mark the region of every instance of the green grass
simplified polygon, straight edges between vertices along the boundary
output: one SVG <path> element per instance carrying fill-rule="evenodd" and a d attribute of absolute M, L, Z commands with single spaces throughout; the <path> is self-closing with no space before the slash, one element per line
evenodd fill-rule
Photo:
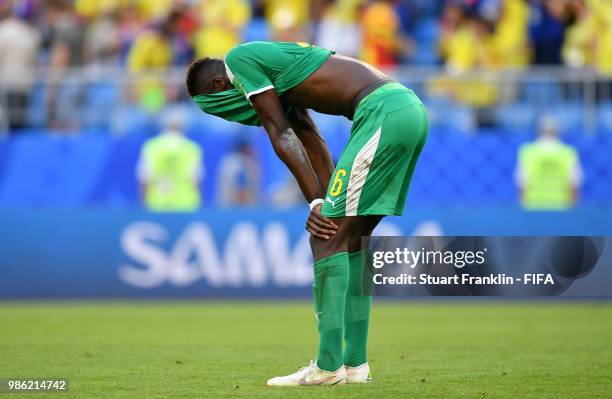
<path fill-rule="evenodd" d="M 269 377 L 295 371 L 315 355 L 316 335 L 312 310 L 308 303 L 277 304 L 269 302 L 234 303 L 192 302 L 162 303 L 123 302 L 118 303 L 54 304 L 0 304 L 0 377 L 66 377 L 70 379 L 70 394 L 0 395 L 10 397 L 210 398 L 236 397 L 289 398 L 561 398 L 610 397 L 612 390 L 612 304 L 574 303 L 457 303 L 375 303 L 370 338 L 369 358 L 373 373 L 373 383 L 359 386 L 312 387 L 275 389 L 266 387 L 265 382 Z"/>

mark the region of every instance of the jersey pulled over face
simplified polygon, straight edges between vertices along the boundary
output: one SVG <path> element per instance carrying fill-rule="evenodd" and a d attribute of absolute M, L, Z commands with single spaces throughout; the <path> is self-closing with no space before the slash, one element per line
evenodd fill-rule
<path fill-rule="evenodd" d="M 255 112 L 250 103 L 251 96 L 273 89 L 280 95 L 303 82 L 313 73 L 335 52 L 317 47 L 306 43 L 280 42 L 251 42 L 237 46 L 230 51 L 225 58 L 225 63 L 227 75 L 236 89 L 210 95 L 201 95 L 193 97 L 196 104 L 205 112 L 230 121 L 253 125 L 261 125 Z"/>

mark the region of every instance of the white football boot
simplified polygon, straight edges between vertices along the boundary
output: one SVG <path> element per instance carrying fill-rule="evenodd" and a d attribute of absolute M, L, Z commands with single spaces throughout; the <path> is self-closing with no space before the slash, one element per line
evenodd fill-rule
<path fill-rule="evenodd" d="M 346 381 L 346 371 L 344 370 L 344 366 L 335 372 L 329 372 L 319 369 L 315 361 L 311 361 L 309 365 L 300 369 L 295 373 L 285 376 L 276 377 L 272 378 L 267 381 L 267 386 L 288 386 L 311 385 L 325 385 L 344 384 Z"/>
<path fill-rule="evenodd" d="M 307 373 L 299 380 L 299 386 L 322 385 L 342 385 L 346 383 L 346 371 L 344 366 L 341 366 L 337 371 L 328 371 L 320 369 L 317 365 L 316 361 L 311 363 Z"/>
<path fill-rule="evenodd" d="M 346 382 L 349 384 L 362 384 L 371 382 L 371 378 L 370 369 L 368 363 L 365 363 L 361 365 L 356 367 L 345 366 L 346 372 Z"/>
<path fill-rule="evenodd" d="M 267 383 L 268 386 L 298 386 L 300 379 L 308 373 L 309 369 L 313 366 L 314 362 L 311 360 L 308 366 L 302 367 L 296 372 L 292 374 L 285 376 L 274 377 L 268 380 Z"/>

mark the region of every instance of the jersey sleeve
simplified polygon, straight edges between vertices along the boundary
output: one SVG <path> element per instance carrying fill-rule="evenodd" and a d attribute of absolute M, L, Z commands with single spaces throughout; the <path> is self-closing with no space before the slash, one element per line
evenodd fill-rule
<path fill-rule="evenodd" d="M 273 84 L 260 63 L 257 60 L 253 51 L 245 46 L 238 46 L 231 50 L 225 58 L 226 71 L 230 80 L 238 90 L 242 92 L 249 101 L 252 96 L 274 88 Z"/>

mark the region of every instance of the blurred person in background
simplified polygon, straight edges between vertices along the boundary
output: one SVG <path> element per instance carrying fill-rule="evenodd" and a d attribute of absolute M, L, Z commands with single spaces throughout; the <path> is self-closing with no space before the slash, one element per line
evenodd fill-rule
<path fill-rule="evenodd" d="M 199 3 L 198 10 L 201 28 L 196 32 L 194 40 L 194 45 L 196 57 L 209 57 L 222 58 L 232 48 L 240 43 L 242 35 L 242 31 L 250 19 L 251 15 L 250 6 L 246 0 L 204 0 Z"/>
<path fill-rule="evenodd" d="M 529 64 L 528 39 L 529 8 L 526 0 L 498 0 L 462 1 L 456 0 L 447 3 L 442 14 L 441 34 L 439 47 L 442 55 L 450 68 L 462 71 L 475 68 L 496 69 L 520 69 Z"/>
<path fill-rule="evenodd" d="M 161 212 L 175 211 L 184 212 L 196 211 L 201 205 L 200 185 L 204 177 L 203 158 L 203 152 L 198 144 L 184 136 L 182 131 L 183 123 L 182 115 L 174 113 L 168 116 L 165 129 L 161 134 L 146 141 L 142 148 L 137 168 L 137 177 L 140 184 L 140 190 L 142 202 L 149 210 Z"/>
<path fill-rule="evenodd" d="M 441 58 L 451 73 L 461 73 L 475 69 L 504 70 L 521 69 L 528 65 L 530 60 L 529 47 L 529 27 L 530 9 L 528 3 L 524 0 L 482 0 L 478 1 L 455 0 L 446 2 L 441 17 L 440 34 L 438 46 Z"/>
<path fill-rule="evenodd" d="M 525 144 L 519 148 L 517 168 L 515 174 L 515 180 L 520 191 L 521 205 L 528 210 L 565 210 L 571 208 L 576 202 L 579 196 L 579 189 L 583 180 L 583 174 L 582 169 L 577 151 L 569 145 L 563 143 L 559 138 L 559 129 L 557 121 L 550 116 L 543 116 L 539 124 L 539 136 L 534 142 Z"/>
<path fill-rule="evenodd" d="M 524 69 L 529 63 L 530 58 L 528 40 L 529 8 L 527 4 L 524 0 L 503 0 L 500 5 L 499 16 L 496 20 L 492 40 L 492 44 L 497 54 L 499 65 L 502 69 L 509 70 Z"/>
<path fill-rule="evenodd" d="M 162 20 L 167 17 L 170 13 L 175 3 L 181 3 L 181 1 L 173 0 L 134 0 L 134 3 L 136 3 L 139 11 L 142 16 L 144 20 Z"/>
<path fill-rule="evenodd" d="M 129 52 L 133 44 L 142 32 L 144 23 L 137 7 L 133 4 L 129 4 L 119 10 L 117 22 L 118 26 L 118 31 L 121 48 L 121 60 L 124 64 L 129 56 Z"/>
<path fill-rule="evenodd" d="M 44 8 L 48 31 L 47 39 L 49 44 L 48 64 L 50 69 L 49 84 L 49 91 L 48 116 L 50 126 L 56 128 L 70 127 L 75 125 L 76 121 L 75 109 L 78 109 L 81 94 L 78 82 L 81 78 L 78 68 L 84 64 L 84 36 L 82 32 L 82 27 L 79 22 L 73 8 L 67 0 L 46 0 Z"/>
<path fill-rule="evenodd" d="M 85 59 L 88 65 L 103 67 L 110 67 L 117 66 L 119 61 L 121 46 L 119 31 L 117 23 L 117 16 L 114 11 L 108 10 L 98 17 L 93 19 L 87 28 L 85 40 Z"/>
<path fill-rule="evenodd" d="M 0 101 L 0 105 L 5 111 L 8 127 L 11 133 L 28 126 L 28 119 L 27 115 L 30 102 L 30 92 L 36 80 L 36 66 L 40 48 L 41 40 L 40 34 L 31 25 L 14 15 L 12 1 L 4 1 L 0 6 Z"/>
<path fill-rule="evenodd" d="M 594 65 L 597 70 L 608 78 L 612 77 L 612 1 L 602 1 L 588 0 L 588 3 L 592 9 L 592 13 L 595 18 L 596 31 L 595 36 L 596 40 L 594 46 Z"/>
<path fill-rule="evenodd" d="M 440 18 L 439 23 L 438 52 L 442 61 L 447 57 L 450 51 L 449 46 L 452 38 L 459 29 L 464 19 L 464 9 L 460 1 L 447 1 L 444 5 Z"/>
<path fill-rule="evenodd" d="M 136 91 L 140 105 L 145 109 L 151 112 L 159 111 L 166 103 L 166 93 L 164 79 L 164 74 L 173 63 L 175 55 L 173 47 L 173 40 L 178 28 L 180 14 L 173 13 L 153 27 L 143 32 L 137 37 L 128 54 L 128 69 L 137 80 Z"/>
<path fill-rule="evenodd" d="M 612 76 L 612 2 L 592 0 L 571 0 L 570 4 L 572 15 L 575 21 L 567 30 L 563 50 L 563 58 L 566 65 L 576 68 L 592 67 L 600 73 L 608 77 Z"/>
<path fill-rule="evenodd" d="M 360 37 L 361 33 L 357 22 L 358 16 L 358 9 L 363 0 L 316 0 L 312 2 L 312 11 L 314 26 L 314 42 L 318 45 L 324 48 L 332 48 L 339 53 L 351 57 L 357 57 L 361 51 L 361 42 Z"/>
<path fill-rule="evenodd" d="M 308 26 L 310 22 L 310 0 L 261 0 L 264 10 L 265 17 L 271 27 L 274 40 L 279 41 L 310 41 L 311 39 L 308 30 Z"/>
<path fill-rule="evenodd" d="M 562 63 L 561 52 L 565 36 L 567 9 L 567 2 L 564 0 L 530 0 L 530 11 L 529 32 L 533 55 L 532 63 L 536 65 L 557 65 Z"/>
<path fill-rule="evenodd" d="M 408 64 L 412 62 L 414 52 L 418 45 L 415 41 L 412 36 L 415 32 L 418 17 L 419 18 L 427 19 L 424 13 L 423 5 L 418 2 L 407 2 L 403 0 L 392 0 L 391 4 L 397 16 L 399 24 L 399 30 L 398 34 L 400 47 L 398 53 L 398 64 Z"/>
<path fill-rule="evenodd" d="M 442 47 L 445 51 L 443 57 L 446 67 L 452 75 L 467 72 L 474 69 L 492 69 L 497 66 L 498 60 L 494 46 L 491 24 L 475 11 L 471 11 L 463 15 L 462 20 L 457 29 L 446 38 L 447 42 Z"/>
<path fill-rule="evenodd" d="M 82 27 L 73 9 L 68 0 L 46 0 L 45 5 L 45 11 L 49 32 L 49 63 L 52 68 L 60 71 L 67 68 L 83 66 L 83 40 Z"/>
<path fill-rule="evenodd" d="M 173 49 L 173 65 L 187 65 L 194 56 L 192 38 L 197 28 L 198 23 L 190 12 L 191 8 L 179 1 L 168 15 L 167 20 L 172 21 L 173 27 L 173 32 L 170 37 L 171 44 Z"/>
<path fill-rule="evenodd" d="M 391 68 L 396 66 L 399 62 L 401 51 L 403 47 L 400 20 L 394 8 L 391 0 L 378 0 L 370 1 L 365 7 L 361 16 L 362 38 L 362 51 L 361 58 L 368 63 L 377 67 L 384 68 Z"/>
<path fill-rule="evenodd" d="M 257 204 L 259 196 L 261 175 L 259 163 L 255 155 L 254 147 L 247 141 L 240 140 L 236 145 L 232 152 L 225 156 L 221 161 L 218 172 L 217 181 L 217 204 L 224 206 L 245 206 Z"/>
<path fill-rule="evenodd" d="M 494 107 L 498 101 L 499 91 L 495 71 L 501 67 L 500 57 L 497 51 L 494 36 L 493 23 L 489 21 L 475 9 L 451 5 L 445 12 L 446 17 L 445 30 L 439 48 L 447 73 L 428 83 L 433 94 L 451 98 L 460 103 L 473 107 L 477 126 L 488 127 L 494 124 Z"/>
<path fill-rule="evenodd" d="M 118 10 L 122 4 L 124 0 L 74 0 L 73 3 L 74 10 L 79 17 L 88 20 L 95 20 Z"/>
<path fill-rule="evenodd" d="M 595 44 L 597 40 L 596 35 L 597 26 L 596 21 L 596 17 L 585 1 L 579 0 L 570 2 L 571 11 L 574 22 L 567 30 L 562 53 L 564 63 L 570 67 L 575 68 L 584 68 L 593 64 Z"/>

